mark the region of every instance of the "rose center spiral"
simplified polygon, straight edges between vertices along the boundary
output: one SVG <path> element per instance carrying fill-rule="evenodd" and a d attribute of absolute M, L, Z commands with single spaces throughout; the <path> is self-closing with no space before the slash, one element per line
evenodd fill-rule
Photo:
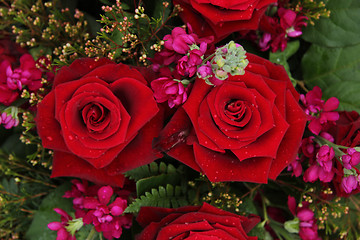
<path fill-rule="evenodd" d="M 246 104 L 243 102 L 245 101 L 237 100 L 231 100 L 230 102 L 226 104 L 225 109 L 225 115 L 234 121 L 240 121 L 244 118 L 246 109 Z"/>
<path fill-rule="evenodd" d="M 101 105 L 102 104 L 94 103 L 90 103 L 92 104 L 87 104 L 82 110 L 82 116 L 83 120 L 89 131 L 98 131 L 103 128 L 100 126 L 103 124 L 105 119 L 108 114 L 108 110 Z"/>

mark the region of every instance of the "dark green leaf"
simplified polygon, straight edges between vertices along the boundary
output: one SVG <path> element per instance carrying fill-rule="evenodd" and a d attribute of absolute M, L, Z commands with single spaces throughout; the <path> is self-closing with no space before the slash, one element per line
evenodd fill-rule
<path fill-rule="evenodd" d="M 323 47 L 313 44 L 303 57 L 302 64 L 305 83 L 311 88 L 318 85 L 323 91 L 327 97 L 334 96 L 334 97 L 343 98 L 345 97 L 344 101 L 347 101 L 349 98 L 345 96 L 344 90 L 348 93 L 354 89 L 358 89 L 358 84 L 360 81 L 360 44 L 349 47 L 341 48 L 329 48 Z M 346 102 L 341 103 L 342 107 L 346 106 L 347 111 L 352 109 L 352 103 Z M 341 91 L 337 88 L 341 86 Z M 357 103 L 356 106 L 360 106 Z M 330 88 L 330 90 L 326 89 Z M 336 95 L 329 95 L 334 94 Z"/>
<path fill-rule="evenodd" d="M 360 82 L 351 82 L 346 81 L 342 82 L 333 84 L 326 89 L 323 94 L 325 98 L 329 98 L 333 96 L 336 96 L 339 100 L 340 101 L 339 108 L 336 110 L 343 111 L 356 111 L 360 113 Z"/>
<path fill-rule="evenodd" d="M 68 212 L 72 211 L 72 203 L 71 199 L 66 199 L 62 197 L 65 191 L 70 189 L 70 183 L 66 183 L 58 187 L 43 200 L 41 206 L 40 204 L 39 210 L 35 213 L 34 218 L 26 234 L 26 239 L 33 240 L 43 240 L 56 239 L 56 232 L 52 231 L 47 228 L 47 224 L 54 221 L 60 221 L 60 215 L 53 211 L 54 208 L 60 208 Z"/>
<path fill-rule="evenodd" d="M 330 18 L 322 18 L 316 22 L 314 26 L 309 25 L 304 29 L 303 38 L 307 41 L 318 44 L 323 46 L 332 47 L 341 47 L 353 45 L 360 43 L 360 0 L 349 0 L 345 1 L 333 0 L 329 0 L 326 7 L 331 11 Z"/>
<path fill-rule="evenodd" d="M 136 183 L 137 195 L 139 196 L 143 194 L 147 191 L 150 191 L 150 189 L 155 188 L 162 185 L 164 186 L 168 183 L 169 184 L 176 185 L 180 183 L 181 178 L 179 174 L 162 174 L 160 175 L 151 177 L 138 180 Z"/>
<path fill-rule="evenodd" d="M 269 59 L 271 62 L 279 64 L 284 66 L 285 69 L 293 83 L 293 85 L 296 85 L 296 83 L 291 76 L 290 68 L 288 63 L 287 60 L 298 51 L 300 45 L 299 41 L 292 41 L 287 44 L 287 48 L 283 51 L 279 50 L 278 51 L 274 53 L 270 52 Z"/>

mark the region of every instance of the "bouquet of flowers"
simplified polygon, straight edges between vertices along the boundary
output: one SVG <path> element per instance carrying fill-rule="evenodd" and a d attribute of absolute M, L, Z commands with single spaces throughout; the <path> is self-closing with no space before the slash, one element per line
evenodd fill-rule
<path fill-rule="evenodd" d="M 191 239 L 257 239 L 276 240 L 360 239 L 360 70 L 360 2 L 356 0 L 171 0 L 0 0 L 0 239 L 58 240 L 133 239 L 139 240 Z"/>

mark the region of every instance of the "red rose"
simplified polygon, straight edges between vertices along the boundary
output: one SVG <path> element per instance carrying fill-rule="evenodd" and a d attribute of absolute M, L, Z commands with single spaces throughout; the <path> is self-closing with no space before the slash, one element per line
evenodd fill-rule
<path fill-rule="evenodd" d="M 341 145 L 349 147 L 355 147 L 360 145 L 360 117 L 358 113 L 354 111 L 350 112 L 342 111 L 343 112 L 339 112 L 339 119 L 336 123 L 335 125 L 330 125 L 330 129 L 326 130 L 334 137 L 335 141 L 335 143 Z"/>
<path fill-rule="evenodd" d="M 151 148 L 152 139 L 157 135 L 162 123 L 159 115 L 155 116 L 159 110 L 153 97 L 153 93 L 142 75 L 138 71 L 123 64 L 116 64 L 106 59 L 101 59 L 97 62 L 93 59 L 80 59 L 75 61 L 68 67 L 61 68 L 55 78 L 52 91 L 46 95 L 42 102 L 38 105 L 37 122 L 38 133 L 42 140 L 43 146 L 54 150 L 53 168 L 52 177 L 65 176 L 71 176 L 86 179 L 102 185 L 107 184 L 121 186 L 124 180 L 123 172 L 149 163 L 157 158 Z"/>
<path fill-rule="evenodd" d="M 249 65 L 245 68 L 245 75 L 231 76 L 221 85 L 216 87 L 207 85 L 203 79 L 197 79 L 188 99 L 181 108 L 179 108 L 161 134 L 156 144 L 158 148 L 166 152 L 172 157 L 205 174 L 212 182 L 225 181 L 244 181 L 266 183 L 268 178 L 275 179 L 286 166 L 295 159 L 306 124 L 306 116 L 298 103 L 299 95 L 292 85 L 286 72 L 282 66 L 273 64 L 269 61 L 254 55 L 248 54 Z"/>
<path fill-rule="evenodd" d="M 183 10 L 180 14 L 180 16 L 185 23 L 190 23 L 195 33 L 201 37 L 210 36 L 215 36 L 215 42 L 217 42 L 234 32 L 242 30 L 254 30 L 258 28 L 259 22 L 262 15 L 263 15 L 269 4 L 277 2 L 277 0 L 243 0 L 239 1 L 219 0 L 173 0 L 173 4 L 179 4 Z"/>
<path fill-rule="evenodd" d="M 225 211 L 205 203 L 201 206 L 188 206 L 175 209 L 151 207 L 142 207 L 136 220 L 138 221 L 141 226 L 146 228 L 137 236 L 136 240 L 142 240 L 189 239 L 206 239 L 249 240 L 255 240 L 258 238 L 256 237 L 247 236 L 247 234 L 260 220 L 260 218 L 254 215 L 248 218 Z"/>

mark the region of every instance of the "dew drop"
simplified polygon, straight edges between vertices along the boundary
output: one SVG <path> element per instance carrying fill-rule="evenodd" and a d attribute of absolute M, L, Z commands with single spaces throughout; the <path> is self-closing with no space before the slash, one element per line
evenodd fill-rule
<path fill-rule="evenodd" d="M 49 136 L 45 138 L 49 141 L 52 141 L 54 139 L 50 136 Z"/>
<path fill-rule="evenodd" d="M 68 138 L 71 142 L 74 138 L 72 135 L 69 135 Z"/>

